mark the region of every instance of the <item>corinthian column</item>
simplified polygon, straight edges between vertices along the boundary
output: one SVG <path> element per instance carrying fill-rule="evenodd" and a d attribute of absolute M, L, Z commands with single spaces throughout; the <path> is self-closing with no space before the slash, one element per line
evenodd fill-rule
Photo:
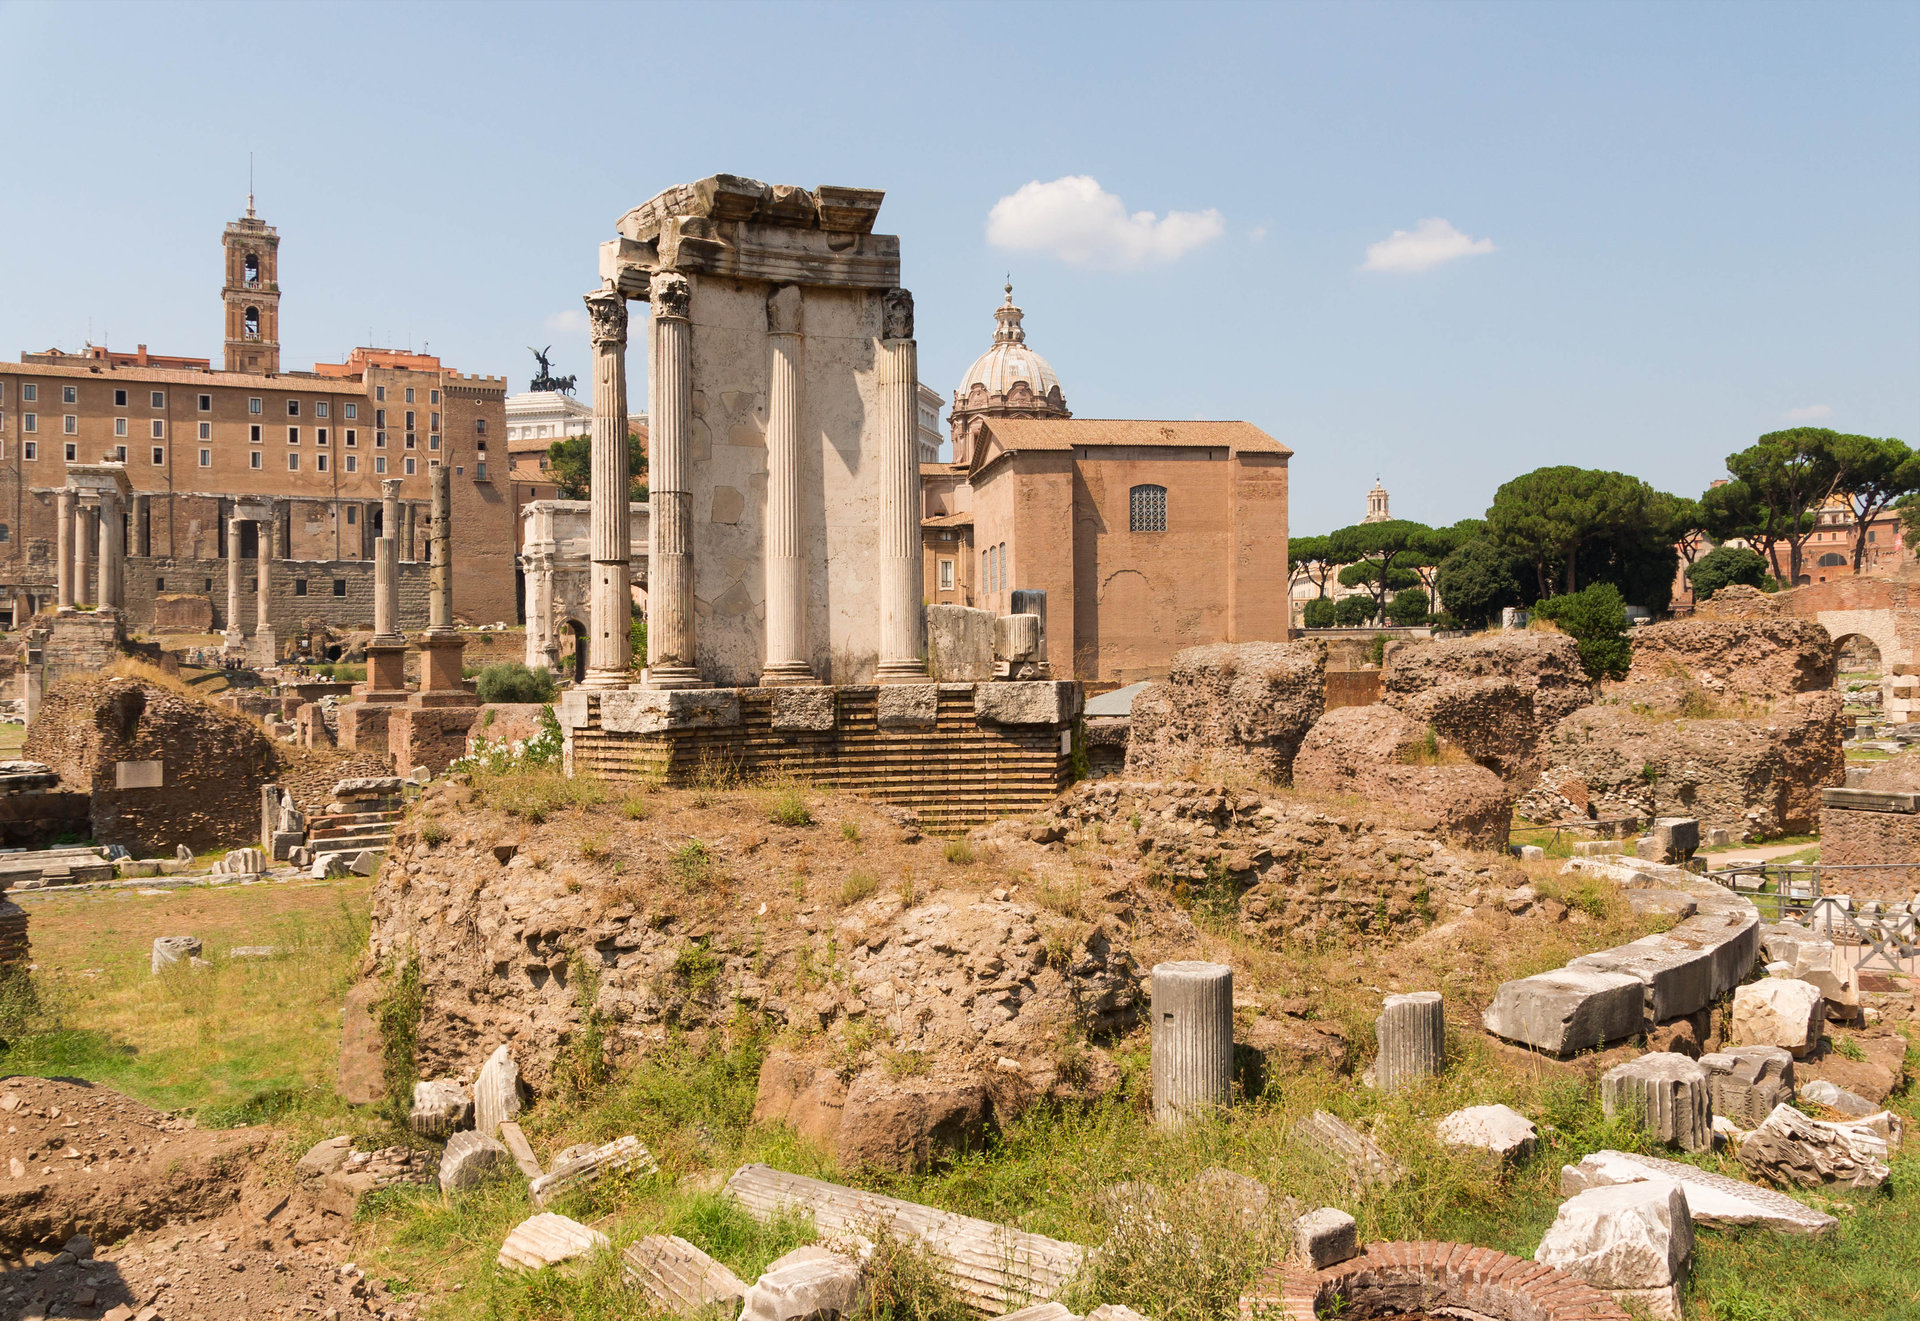
<path fill-rule="evenodd" d="M 73 531 L 74 585 L 74 595 L 76 605 L 97 604 L 91 592 L 91 540 L 93 521 L 91 508 L 83 504 L 77 508 Z"/>
<path fill-rule="evenodd" d="M 586 296 L 593 348 L 594 392 L 591 441 L 589 618 L 588 665 L 583 687 L 601 689 L 625 688 L 629 684 L 631 601 L 628 585 L 630 518 L 628 495 L 629 464 L 625 361 L 629 316 L 624 295 L 609 287 Z"/>
<path fill-rule="evenodd" d="M 241 548 L 244 520 L 236 514 L 227 521 L 228 590 L 226 642 L 229 647 L 237 647 L 245 638 L 240 616 L 242 583 Z"/>
<path fill-rule="evenodd" d="M 650 479 L 648 664 L 642 680 L 650 688 L 703 687 L 696 661 L 690 457 L 691 400 L 690 283 L 685 275 L 671 271 L 654 273 L 650 285 L 649 354 Z"/>
<path fill-rule="evenodd" d="M 258 532 L 256 622 L 256 634 L 270 633 L 270 598 L 271 568 L 276 526 L 276 514 L 270 505 L 266 515 L 257 522 Z"/>
<path fill-rule="evenodd" d="M 115 556 L 125 517 L 119 512 L 116 492 L 102 491 L 100 496 L 97 557 L 98 571 L 98 589 L 96 604 L 103 609 L 116 608 L 118 604 L 115 588 Z"/>
<path fill-rule="evenodd" d="M 72 488 L 63 488 L 56 494 L 57 526 L 56 555 L 56 605 L 59 610 L 71 609 L 75 602 L 74 583 L 73 526 L 75 519 L 75 493 Z"/>
<path fill-rule="evenodd" d="M 878 363 L 881 413 L 879 552 L 880 625 L 877 676 L 879 682 L 925 681 L 927 672 L 923 654 L 923 593 L 917 444 L 917 348 L 913 335 L 913 300 L 908 290 L 894 289 L 886 292 Z"/>
<path fill-rule="evenodd" d="M 802 290 L 789 284 L 776 290 L 767 301 L 771 367 L 767 433 L 768 487 L 764 548 L 766 563 L 766 658 L 761 683 L 766 686 L 815 683 L 816 679 L 807 663 L 805 565 L 802 543 L 803 512 L 800 493 L 801 417 Z"/>

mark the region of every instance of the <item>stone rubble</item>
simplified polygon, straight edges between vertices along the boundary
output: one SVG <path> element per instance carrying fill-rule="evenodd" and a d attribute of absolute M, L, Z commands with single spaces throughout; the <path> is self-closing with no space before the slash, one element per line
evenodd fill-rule
<path fill-rule="evenodd" d="M 1677 1183 L 1656 1180 L 1586 1189 L 1565 1200 L 1534 1255 L 1535 1261 L 1561 1270 L 1614 1295 L 1617 1300 L 1636 1302 L 1657 1317 L 1680 1321 L 1678 1282 L 1683 1279 L 1693 1248 L 1694 1236 L 1686 1191 Z"/>
<path fill-rule="evenodd" d="M 513 1160 L 506 1147 L 496 1139 L 471 1130 L 464 1130 L 453 1134 L 448 1140 L 439 1165 L 438 1180 L 443 1192 L 461 1191 L 476 1187 L 498 1173 L 513 1168 Z"/>
<path fill-rule="evenodd" d="M 1682 1054 L 1653 1052 L 1616 1066 L 1601 1076 L 1600 1087 L 1603 1111 L 1609 1118 L 1624 1113 L 1639 1120 L 1653 1139 L 1689 1152 L 1711 1151 L 1713 1144 L 1709 1073 L 1698 1063 Z"/>
<path fill-rule="evenodd" d="M 1836 1185 L 1870 1190 L 1884 1185 L 1889 1177 L 1887 1140 L 1865 1122 L 1829 1123 L 1813 1120 L 1783 1102 L 1741 1144 L 1736 1153 L 1741 1164 L 1750 1174 L 1782 1186 L 1822 1187 Z"/>
<path fill-rule="evenodd" d="M 1707 1071 L 1711 1110 L 1717 1116 L 1724 1116 L 1748 1130 L 1762 1122 L 1775 1106 L 1793 1096 L 1793 1054 L 1784 1048 L 1769 1046 L 1740 1046 L 1701 1056 L 1698 1064 Z"/>
<path fill-rule="evenodd" d="M 190 936 L 156 937 L 152 944 L 151 974 L 158 975 L 166 968 L 185 960 L 198 959 L 202 953 L 203 945 L 200 938 Z"/>
<path fill-rule="evenodd" d="M 532 1270 L 566 1261 L 611 1246 L 606 1235 L 563 1216 L 551 1213 L 540 1213 L 522 1222 L 509 1233 L 498 1253 L 498 1265 L 509 1269 Z"/>
<path fill-rule="evenodd" d="M 1787 1050 L 1797 1059 L 1805 1056 L 1820 1043 L 1824 1018 L 1824 999 L 1818 987 L 1804 981 L 1782 978 L 1770 978 L 1735 989 L 1732 1012 L 1732 1035 L 1738 1044 L 1776 1046 Z"/>
<path fill-rule="evenodd" d="M 679 1314 L 690 1314 L 715 1305 L 730 1317 L 742 1305 L 749 1287 L 724 1266 L 684 1239 L 672 1236 L 650 1235 L 633 1242 L 622 1254 L 622 1273 L 629 1284 L 643 1291 L 666 1310 Z"/>
<path fill-rule="evenodd" d="M 1443 1145 L 1483 1150 L 1492 1153 L 1503 1160 L 1522 1161 L 1531 1153 L 1537 1141 L 1537 1128 L 1527 1117 L 1503 1103 L 1469 1107 L 1454 1111 L 1436 1122 L 1436 1135 Z"/>
<path fill-rule="evenodd" d="M 438 1079 L 416 1081 L 408 1124 L 413 1132 L 429 1137 L 445 1137 L 465 1127 L 473 1120 L 473 1101 L 465 1085 L 454 1079 Z"/>
<path fill-rule="evenodd" d="M 814 1318 L 850 1320 L 855 1315 L 863 1292 L 860 1266 L 842 1256 L 818 1248 L 802 1247 L 774 1261 L 745 1293 L 739 1321 L 810 1321 Z"/>
<path fill-rule="evenodd" d="M 636 1137 L 628 1135 L 602 1145 L 562 1153 L 549 1172 L 531 1181 L 528 1191 L 535 1205 L 540 1207 L 573 1188 L 596 1181 L 610 1173 L 625 1170 L 644 1175 L 658 1173 L 658 1167 L 652 1156 Z"/>
<path fill-rule="evenodd" d="M 1690 1214 L 1695 1223 L 1719 1226 L 1759 1225 L 1789 1235 L 1816 1236 L 1831 1232 L 1838 1222 L 1833 1218 L 1775 1190 L 1712 1173 L 1680 1162 L 1604 1149 L 1560 1170 L 1560 1194 L 1567 1198 L 1589 1189 L 1650 1181 L 1679 1184 L 1686 1194 Z"/>
<path fill-rule="evenodd" d="M 508 1045 L 502 1044 L 495 1049 L 479 1070 L 473 1085 L 473 1111 L 476 1130 L 486 1136 L 494 1135 L 503 1121 L 515 1119 L 520 1112 L 522 1104 L 519 1087 L 519 1068 Z"/>
<path fill-rule="evenodd" d="M 1336 1208 L 1324 1207 L 1304 1215 L 1295 1222 L 1293 1256 L 1308 1269 L 1316 1271 L 1349 1259 L 1358 1254 L 1357 1223 L 1353 1216 Z"/>

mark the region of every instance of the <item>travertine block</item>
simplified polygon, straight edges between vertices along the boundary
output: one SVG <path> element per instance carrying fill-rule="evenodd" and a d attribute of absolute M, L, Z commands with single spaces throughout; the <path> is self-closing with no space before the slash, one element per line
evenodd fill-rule
<path fill-rule="evenodd" d="M 606 1235 L 565 1217 L 548 1212 L 530 1217 L 511 1231 L 498 1253 L 498 1265 L 512 1269 L 536 1269 L 587 1254 L 610 1243 Z"/>
<path fill-rule="evenodd" d="M 1738 1044 L 1779 1046 L 1791 1052 L 1796 1058 L 1803 1057 L 1819 1044 L 1824 1016 L 1824 1000 L 1818 988 L 1808 982 L 1784 978 L 1772 978 L 1736 988 L 1733 1004 L 1732 1033 Z"/>
<path fill-rule="evenodd" d="M 1336 1208 L 1323 1207 L 1300 1218 L 1294 1225 L 1294 1256 L 1309 1269 L 1316 1271 L 1349 1259 L 1358 1254 L 1357 1223 L 1353 1216 Z"/>

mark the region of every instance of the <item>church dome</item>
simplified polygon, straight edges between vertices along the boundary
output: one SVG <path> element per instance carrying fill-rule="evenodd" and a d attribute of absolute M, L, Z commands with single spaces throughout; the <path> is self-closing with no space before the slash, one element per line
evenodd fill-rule
<path fill-rule="evenodd" d="M 1023 311 L 1013 304 L 1009 283 L 1004 304 L 994 312 L 997 325 L 992 346 L 969 367 L 956 393 L 957 406 L 965 408 L 976 388 L 984 389 L 987 397 L 995 402 L 1008 401 L 1018 383 L 1024 382 L 1035 406 L 1044 408 L 1050 403 L 1064 413 L 1064 399 L 1057 376 L 1048 362 L 1027 344 L 1022 321 Z"/>

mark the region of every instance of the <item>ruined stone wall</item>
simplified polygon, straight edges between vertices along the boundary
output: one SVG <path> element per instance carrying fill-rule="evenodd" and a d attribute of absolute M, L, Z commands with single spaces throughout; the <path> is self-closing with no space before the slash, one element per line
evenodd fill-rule
<path fill-rule="evenodd" d="M 272 779 L 278 763 L 274 746 L 258 722 L 220 710 L 204 700 L 142 680 L 75 674 L 49 687 L 23 753 L 60 773 L 64 787 L 91 792 L 92 838 L 102 845 L 120 844 L 137 853 L 164 851 L 183 843 L 197 851 L 252 841 L 259 831 L 260 786 Z"/>
<path fill-rule="evenodd" d="M 1429 830 L 1467 847 L 1502 849 L 1509 835 L 1513 795 L 1496 774 L 1456 753 L 1450 764 L 1444 757 L 1451 750 L 1442 744 L 1429 753 L 1425 746 L 1426 728 L 1392 706 L 1378 705 L 1329 711 L 1308 732 L 1293 763 L 1293 784 L 1303 791 L 1335 795 L 1353 795 L 1421 817 Z"/>
<path fill-rule="evenodd" d="M 1274 784 L 1290 784 L 1294 758 L 1309 728 L 1322 716 L 1326 702 L 1325 649 L 1318 642 L 1217 644 L 1176 653 L 1167 679 L 1144 688 L 1133 700 L 1126 773 L 1136 778 L 1214 778 L 1224 774 L 1249 775 Z"/>
<path fill-rule="evenodd" d="M 299 631 L 308 620 L 318 620 L 338 630 L 370 630 L 373 618 L 374 572 L 372 560 L 274 560 L 270 566 L 269 619 L 282 639 Z M 215 631 L 229 627 L 227 604 L 228 567 L 225 559 L 128 559 L 126 570 L 128 619 L 160 630 L 161 597 L 170 618 L 187 607 L 182 598 L 203 597 Z M 402 562 L 399 577 L 400 626 L 405 630 L 424 629 L 428 619 L 429 566 L 424 562 Z M 257 560 L 242 560 L 240 623 L 251 634 L 257 617 Z"/>
<path fill-rule="evenodd" d="M 1527 782 L 1540 769 L 1542 740 L 1561 719 L 1594 700 L 1595 690 L 1572 639 L 1555 631 L 1525 631 L 1397 645 L 1389 650 L 1382 678 L 1383 699 L 1416 722 L 1433 728 L 1437 736 L 1462 750 L 1467 757 L 1509 782 Z"/>
<path fill-rule="evenodd" d="M 1836 674 L 1833 640 L 1824 627 L 1808 619 L 1777 617 L 1772 618 L 1675 620 L 1643 627 L 1632 633 L 1633 660 L 1626 683 L 1659 682 L 1684 676 L 1714 695 L 1762 699 L 1832 688 Z"/>

